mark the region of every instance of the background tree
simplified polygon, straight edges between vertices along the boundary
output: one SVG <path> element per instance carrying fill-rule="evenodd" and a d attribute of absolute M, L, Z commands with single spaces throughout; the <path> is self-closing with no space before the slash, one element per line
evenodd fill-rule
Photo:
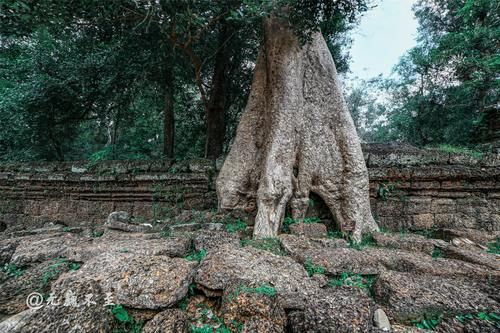
<path fill-rule="evenodd" d="M 295 25 L 305 31 L 322 10 L 335 20 L 318 20 L 341 71 L 347 70 L 348 56 L 348 32 L 356 23 L 343 15 L 337 8 L 352 8 L 362 13 L 366 8 L 363 1 L 339 1 L 337 7 L 325 2 L 296 0 L 266 1 L 247 0 L 217 1 L 177 1 L 123 0 L 104 2 L 95 0 L 70 2 L 59 0 L 35 1 L 23 0 L 0 0 L 0 60 L 0 109 L 3 133 L 0 145 L 3 159 L 104 159 L 115 158 L 200 157 L 216 158 L 227 151 L 247 97 L 257 52 L 262 36 L 262 18 L 278 7 L 288 6 L 293 9 Z"/>
<path fill-rule="evenodd" d="M 500 57 L 498 50 L 500 43 L 500 5 L 498 1 L 490 0 L 419 0 L 413 8 L 419 22 L 418 45 L 405 55 L 395 69 L 398 78 L 387 81 L 386 88 L 391 97 L 387 103 L 388 107 L 387 141 L 395 139 L 423 146 L 441 144 L 466 145 L 498 139 L 498 126 L 495 132 L 491 127 L 492 119 L 499 119 L 499 90 Z"/>

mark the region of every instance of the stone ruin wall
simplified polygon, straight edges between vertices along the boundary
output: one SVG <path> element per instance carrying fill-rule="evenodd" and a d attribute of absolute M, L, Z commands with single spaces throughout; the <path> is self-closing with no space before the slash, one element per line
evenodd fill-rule
<path fill-rule="evenodd" d="M 192 160 L 183 162 L 161 161 L 108 161 L 95 164 L 73 162 L 0 165 L 0 231 L 14 231 L 41 227 L 49 223 L 59 223 L 69 226 L 103 224 L 109 212 L 123 210 L 146 222 L 151 219 L 162 219 L 176 210 L 187 209 L 203 210 L 216 208 L 214 185 L 216 175 L 214 163 L 206 160 Z M 500 159 L 498 155 L 489 155 L 477 160 L 467 155 L 451 154 L 434 150 L 421 150 L 407 146 L 370 145 L 363 148 L 370 175 L 370 190 L 373 213 L 381 227 L 391 230 L 446 228 L 469 228 L 500 231 Z"/>

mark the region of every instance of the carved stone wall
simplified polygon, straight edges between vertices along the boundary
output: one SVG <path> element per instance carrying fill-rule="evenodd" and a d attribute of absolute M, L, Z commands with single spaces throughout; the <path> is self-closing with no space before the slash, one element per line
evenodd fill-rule
<path fill-rule="evenodd" d="M 372 211 L 381 226 L 391 230 L 443 228 L 470 228 L 500 231 L 500 159 L 498 154 L 488 155 L 477 159 L 467 155 L 446 153 L 436 150 L 420 150 L 410 147 L 401 147 L 393 148 L 381 145 L 365 146 L 365 158 L 369 167 L 372 204 Z"/>
<path fill-rule="evenodd" d="M 124 210 L 139 218 L 146 220 L 166 217 L 175 209 L 216 209 L 216 198 L 213 185 L 216 173 L 214 164 L 205 160 L 182 162 L 162 161 L 116 161 L 104 162 L 94 165 L 73 162 L 0 165 L 0 231 L 41 227 L 50 221 L 71 226 L 84 224 L 91 225 L 102 224 L 109 213 L 118 210 Z M 438 228 L 443 227 L 500 230 L 500 161 L 498 155 L 491 155 L 478 159 L 465 155 L 451 154 L 433 150 L 422 150 L 404 146 L 370 145 L 364 147 L 365 159 L 369 168 L 373 214 L 382 227 L 393 230 Z"/>
<path fill-rule="evenodd" d="M 174 208 L 183 209 L 205 209 L 216 207 L 216 198 L 213 183 L 214 167 L 210 161 L 202 160 L 193 161 L 178 163 L 170 161 L 112 161 L 91 165 L 83 163 L 44 163 L 0 166 L 0 229 L 19 230 L 25 228 L 36 228 L 50 222 L 60 223 L 68 226 L 102 224 L 111 211 L 124 210 L 135 216 L 146 220 L 166 217 Z"/>

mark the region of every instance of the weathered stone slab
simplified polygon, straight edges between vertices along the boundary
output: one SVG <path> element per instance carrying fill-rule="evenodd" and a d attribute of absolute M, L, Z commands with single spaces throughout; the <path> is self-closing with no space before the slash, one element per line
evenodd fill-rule
<path fill-rule="evenodd" d="M 374 286 L 375 299 L 385 305 L 388 312 L 389 317 L 399 321 L 406 321 L 423 319 L 424 315 L 431 313 L 443 313 L 452 314 L 475 313 L 484 311 L 489 312 L 498 312 L 499 308 L 499 304 L 487 295 L 478 290 L 476 286 L 461 280 L 432 276 L 420 276 L 407 273 L 383 272 L 377 280 Z"/>
<path fill-rule="evenodd" d="M 282 300 L 284 308 L 303 307 L 307 293 L 318 287 L 317 283 L 310 279 L 302 266 L 289 257 L 278 256 L 252 247 L 236 248 L 225 244 L 207 255 L 198 268 L 195 281 L 207 294 L 220 295 L 222 291 L 236 282 L 240 282 L 255 285 L 266 283 L 276 288 L 278 297 Z"/>
<path fill-rule="evenodd" d="M 76 281 L 93 280 L 98 282 L 103 291 L 112 293 L 115 297 L 117 303 L 125 306 L 142 309 L 158 309 L 170 307 L 182 299 L 188 293 L 188 287 L 192 280 L 196 264 L 180 258 L 172 258 L 165 256 L 149 256 L 126 253 L 104 253 L 85 263 L 78 271 L 69 276 L 65 275 L 60 279 L 69 278 Z"/>
<path fill-rule="evenodd" d="M 316 294 L 308 298 L 305 311 L 292 312 L 289 316 L 289 325 L 290 331 L 295 333 L 308 332 L 360 332 L 367 333 L 372 332 L 373 325 L 372 324 L 373 313 L 375 309 L 373 301 L 363 292 L 355 288 L 342 287 L 338 288 L 329 288 L 321 290 Z"/>
<path fill-rule="evenodd" d="M 146 323 L 142 329 L 141 333 L 188 333 L 189 331 L 188 319 L 185 313 L 179 309 L 168 309 L 159 313 L 152 319 Z"/>

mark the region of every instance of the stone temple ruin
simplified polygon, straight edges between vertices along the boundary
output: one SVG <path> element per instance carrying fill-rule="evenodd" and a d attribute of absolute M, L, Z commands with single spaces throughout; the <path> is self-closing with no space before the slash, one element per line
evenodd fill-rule
<path fill-rule="evenodd" d="M 287 217 L 277 238 L 251 239 L 254 212 L 218 214 L 214 184 L 219 167 L 206 160 L 178 162 L 171 161 L 79 163 L 44 163 L 0 166 L 0 332 L 140 332 L 224 332 L 425 332 L 498 332 L 500 325 L 499 271 L 500 203 L 500 159 L 498 155 L 486 155 L 481 158 L 398 145 L 366 145 L 363 150 L 370 177 L 370 196 L 372 212 L 382 231 L 354 245 L 339 231 L 335 221 L 319 198 L 311 197 L 304 224 Z"/>

